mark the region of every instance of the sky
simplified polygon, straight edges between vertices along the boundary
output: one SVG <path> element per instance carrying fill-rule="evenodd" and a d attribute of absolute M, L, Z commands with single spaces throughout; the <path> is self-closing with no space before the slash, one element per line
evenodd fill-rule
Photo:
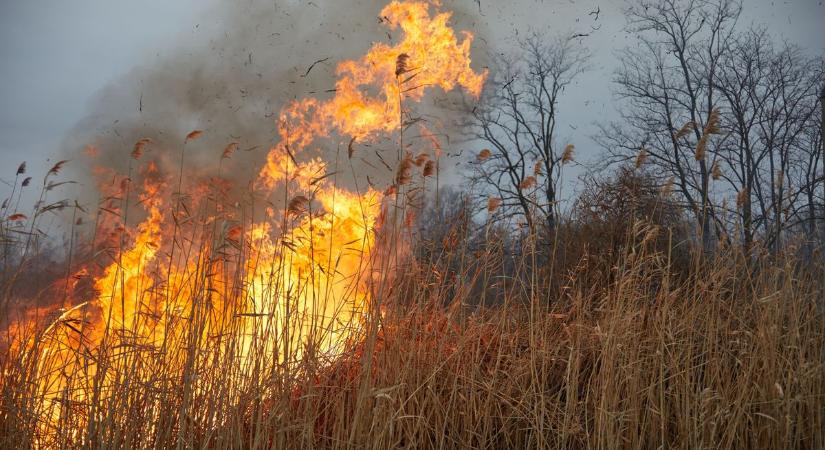
<path fill-rule="evenodd" d="M 103 0 L 0 0 L 0 192 L 7 190 L 19 163 L 27 160 L 32 176 L 41 177 L 54 161 L 72 154 L 95 129 L 128 120 L 135 121 L 136 104 L 144 102 L 141 84 L 173 79 L 175 90 L 187 90 L 187 84 L 208 81 L 212 72 L 225 72 L 219 79 L 226 91 L 244 90 L 246 85 L 258 97 L 238 115 L 239 126 L 260 127 L 265 135 L 273 129 L 271 113 L 285 102 L 330 84 L 335 59 L 356 57 L 369 47 L 370 41 L 382 39 L 383 32 L 375 19 L 384 2 L 368 0 L 337 1 L 249 0 L 222 2 L 215 0 L 145 0 L 138 2 Z M 592 68 L 566 92 L 561 105 L 561 138 L 575 143 L 581 160 L 598 158 L 599 150 L 590 137 L 595 131 L 595 123 L 615 118 L 610 82 L 615 65 L 615 51 L 633 43 L 633 36 L 624 31 L 625 21 L 620 12 L 625 0 L 443 0 L 444 8 L 455 11 L 455 26 L 477 34 L 474 52 L 507 51 L 515 33 L 533 29 L 559 33 L 589 33 L 579 41 L 593 52 Z M 796 43 L 814 53 L 825 53 L 825 7 L 820 0 L 744 0 L 743 23 L 764 23 L 776 37 Z M 331 57 L 309 77 L 299 77 L 314 60 Z M 176 114 L 159 92 L 145 94 Z M 193 114 L 184 126 L 197 127 L 204 114 Z M 599 9 L 598 19 L 591 12 Z"/>

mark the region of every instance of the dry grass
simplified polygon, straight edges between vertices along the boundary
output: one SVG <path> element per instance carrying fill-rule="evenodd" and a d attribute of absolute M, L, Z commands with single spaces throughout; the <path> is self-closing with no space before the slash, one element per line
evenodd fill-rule
<path fill-rule="evenodd" d="M 290 345 L 272 331 L 271 317 L 246 317 L 240 305 L 216 312 L 209 303 L 188 299 L 193 308 L 181 322 L 181 335 L 161 348 L 115 338 L 89 349 L 75 339 L 77 361 L 93 361 L 101 371 L 76 371 L 56 395 L 40 381 L 66 362 L 42 356 L 58 336 L 71 336 L 80 325 L 62 316 L 26 335 L 27 346 L 5 348 L 0 383 L 0 448 L 448 448 L 822 448 L 825 444 L 825 322 L 822 315 L 824 269 L 793 260 L 748 260 L 732 248 L 711 259 L 676 268 L 668 251 L 657 250 L 661 230 L 639 225 L 623 250 L 606 265 L 589 264 L 600 255 L 583 253 L 570 263 L 543 262 L 528 238 L 516 257 L 493 239 L 473 248 L 468 243 L 433 244 L 427 260 L 408 259 L 384 285 L 376 286 L 372 315 L 338 358 L 315 353 L 311 338 L 303 346 L 301 360 L 285 363 L 276 353 Z M 208 283 L 206 265 L 191 268 L 201 290 L 216 288 Z M 90 393 L 84 401 L 70 401 L 76 388 Z M 241 320 L 256 321 L 251 336 L 239 326 Z M 238 349 L 250 342 L 251 353 L 241 360 Z"/>

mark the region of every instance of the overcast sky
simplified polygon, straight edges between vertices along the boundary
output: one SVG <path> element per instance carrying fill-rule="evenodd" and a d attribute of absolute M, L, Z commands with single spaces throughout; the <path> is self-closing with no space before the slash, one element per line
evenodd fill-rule
<path fill-rule="evenodd" d="M 218 37 L 238 36 L 238 41 L 266 35 L 283 54 L 271 53 L 255 60 L 256 69 L 301 72 L 314 60 L 330 55 L 321 53 L 338 42 L 347 42 L 343 56 L 353 57 L 370 47 L 364 36 L 382 37 L 374 21 L 384 2 L 352 0 L 359 14 L 370 16 L 362 22 L 349 16 L 339 6 L 350 2 L 336 0 L 334 8 L 322 0 L 311 2 L 270 0 L 275 20 L 259 21 L 260 11 L 242 8 L 243 1 L 219 3 L 215 0 L 155 0 L 129 1 L 97 0 L 0 0 L 0 132 L 0 181 L 11 181 L 18 164 L 25 160 L 36 176 L 65 151 L 69 135 L 83 119 L 109 109 L 100 107 L 107 102 L 132 102 L 136 99 L 100 94 L 135 73 L 181 55 L 205 54 L 219 61 L 223 54 L 209 45 Z M 614 67 L 614 51 L 632 42 L 632 37 L 623 32 L 624 20 L 620 13 L 624 0 L 525 0 L 505 1 L 443 0 L 444 8 L 456 10 L 456 24 L 479 35 L 479 45 L 506 49 L 506 39 L 517 29 L 548 29 L 552 31 L 591 33 L 581 41 L 594 52 L 593 70 L 581 78 L 577 86 L 567 92 L 561 109 L 565 128 L 561 134 L 576 142 L 583 157 L 593 157 L 598 150 L 586 135 L 595 121 L 608 120 L 613 112 L 609 81 Z M 821 54 L 825 49 L 825 8 L 820 0 L 745 0 L 744 22 L 765 23 L 773 34 Z M 276 105 L 292 96 L 305 94 L 285 83 L 266 93 Z M 249 14 L 249 23 L 259 34 L 239 34 L 237 18 Z M 278 16 L 279 11 L 302 11 L 300 20 L 285 13 Z M 600 8 L 598 21 L 588 12 Z M 246 48 L 247 42 L 234 42 L 238 49 Z M 260 122 L 268 121 L 261 110 Z M 295 31 L 296 20 L 303 24 Z M 113 123 L 120 118 L 106 117 Z M 225 19 L 234 14 L 237 20 Z"/>

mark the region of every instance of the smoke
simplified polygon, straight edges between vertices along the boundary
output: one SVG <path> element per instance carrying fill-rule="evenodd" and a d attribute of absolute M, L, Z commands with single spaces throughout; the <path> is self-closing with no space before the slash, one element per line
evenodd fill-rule
<path fill-rule="evenodd" d="M 358 58 L 375 42 L 392 42 L 400 36 L 389 33 L 377 16 L 385 1 L 316 2 L 244 0 L 240 2 L 222 2 L 206 15 L 195 31 L 203 37 L 198 46 L 183 48 L 170 43 L 168 48 L 159 49 L 157 62 L 146 64 L 136 60 L 134 70 L 103 88 L 92 102 L 88 116 L 80 121 L 66 141 L 65 157 L 82 163 L 71 165 L 77 180 L 90 180 L 91 167 L 102 167 L 138 180 L 136 166 L 148 160 L 156 162 L 162 174 L 178 177 L 182 152 L 184 152 L 183 179 L 188 183 L 205 180 L 219 173 L 241 194 L 255 179 L 268 151 L 278 140 L 276 119 L 281 108 L 294 99 L 310 96 L 327 98 L 335 80 L 335 66 L 341 60 Z M 458 30 L 470 30 L 479 37 L 485 31 L 477 28 L 474 19 L 477 7 L 475 1 L 445 2 L 443 9 L 453 11 L 453 25 Z M 440 93 L 415 107 L 419 114 L 434 118 L 436 128 L 450 128 L 448 117 L 437 104 L 449 103 L 451 94 Z M 79 198 L 92 208 L 99 195 L 98 186 L 84 183 Z M 131 158 L 135 143 L 144 138 L 150 139 L 138 161 Z M 334 141 L 317 150 L 329 160 L 338 149 Z M 222 152 L 231 143 L 238 143 L 230 159 L 221 161 Z M 203 130 L 201 138 L 184 143 L 186 135 L 193 130 Z M 357 165 L 355 172 L 367 171 L 364 165 Z M 475 67 L 484 65 L 476 60 Z"/>

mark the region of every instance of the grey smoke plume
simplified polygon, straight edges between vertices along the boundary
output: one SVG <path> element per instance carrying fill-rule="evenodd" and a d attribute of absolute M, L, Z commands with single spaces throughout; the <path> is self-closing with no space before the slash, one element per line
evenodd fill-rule
<path fill-rule="evenodd" d="M 66 143 L 68 157 L 81 161 L 90 161 L 83 153 L 88 146 L 94 147 L 98 155 L 87 164 L 74 164 L 73 169 L 85 172 L 91 163 L 124 173 L 137 164 L 129 158 L 136 142 L 144 138 L 152 139 L 140 161 L 156 160 L 164 173 L 177 175 L 185 136 L 192 130 L 203 130 L 203 136 L 185 146 L 184 180 L 217 174 L 222 152 L 229 143 L 238 142 L 238 149 L 230 160 L 224 161 L 221 174 L 242 191 L 254 180 L 270 148 L 278 141 L 276 122 L 280 109 L 294 99 L 310 96 L 327 97 L 334 86 L 336 65 L 340 60 L 357 58 L 367 51 L 373 42 L 391 42 L 399 37 L 400 30 L 391 35 L 377 18 L 385 1 L 322 2 L 245 0 L 225 3 L 205 17 L 198 32 L 210 38 L 197 48 L 175 48 L 175 43 L 170 43 L 161 62 L 147 66 L 136 60 L 133 72 L 102 89 L 92 104 L 90 114 L 78 124 Z M 470 30 L 478 37 L 473 47 L 478 47 L 484 31 L 473 22 L 476 6 L 474 1 L 445 2 L 443 9 L 453 11 L 453 27 Z M 433 103 L 445 101 L 443 95 L 437 94 L 441 98 L 428 98 L 417 110 L 438 114 Z M 96 197 L 94 186 L 87 182 L 82 198 L 89 204 Z M 88 179 L 88 173 L 78 173 L 78 179 Z M 481 67 L 483 62 L 475 61 L 474 66 Z"/>

